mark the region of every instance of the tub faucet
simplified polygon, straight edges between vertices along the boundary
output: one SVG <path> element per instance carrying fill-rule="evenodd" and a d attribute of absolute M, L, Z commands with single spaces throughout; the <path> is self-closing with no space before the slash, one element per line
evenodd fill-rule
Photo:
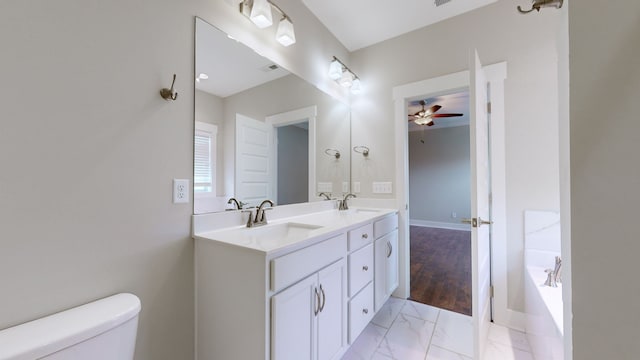
<path fill-rule="evenodd" d="M 553 272 L 554 274 L 554 282 L 557 283 L 555 284 L 563 282 L 561 280 L 561 278 L 562 261 L 560 257 L 561 256 L 556 256 L 555 259 L 555 267 Z"/>
<path fill-rule="evenodd" d="M 347 200 L 350 198 L 356 198 L 356 195 L 352 194 L 353 193 L 349 193 L 344 196 L 344 199 L 339 201 L 339 210 L 348 210 L 348 205 Z"/>
<path fill-rule="evenodd" d="M 546 286 L 553 287 L 557 287 L 556 276 L 553 270 L 551 269 L 545 269 L 545 271 L 547 274 L 547 278 L 544 284 Z"/>

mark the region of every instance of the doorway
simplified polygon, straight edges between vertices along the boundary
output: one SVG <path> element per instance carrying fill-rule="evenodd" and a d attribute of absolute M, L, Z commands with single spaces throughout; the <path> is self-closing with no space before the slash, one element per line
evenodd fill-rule
<path fill-rule="evenodd" d="M 399 86 L 393 89 L 396 151 L 396 178 L 399 215 L 399 252 L 400 286 L 393 295 L 406 298 L 410 296 L 410 220 L 408 173 L 408 118 L 407 103 L 425 95 L 459 91 L 466 88 L 470 89 L 471 128 L 470 144 L 472 151 L 471 209 L 473 218 L 468 220 L 472 225 L 472 297 L 474 354 L 482 354 L 486 342 L 490 318 L 499 325 L 512 326 L 515 317 L 507 307 L 506 224 L 504 133 L 504 83 L 507 67 L 505 62 L 482 67 L 476 53 L 470 52 L 470 70 L 451 74 Z M 489 226 L 483 226 L 488 218 L 489 198 L 491 198 L 492 218 L 495 222 L 491 229 L 492 242 L 488 241 Z M 487 84 L 491 90 L 491 104 L 487 103 Z M 488 121 L 487 112 L 491 112 L 491 122 Z M 487 138 L 489 129 L 492 137 Z M 489 160 L 493 166 L 488 169 Z M 497 261 L 490 262 L 490 256 Z"/>
<path fill-rule="evenodd" d="M 408 102 L 409 125 L 408 130 L 408 178 L 410 206 L 410 299 L 418 302 L 470 316 L 472 312 L 471 240 L 470 225 L 460 223 L 460 218 L 471 218 L 470 180 L 469 90 L 465 89 L 457 92 L 425 96 Z"/>

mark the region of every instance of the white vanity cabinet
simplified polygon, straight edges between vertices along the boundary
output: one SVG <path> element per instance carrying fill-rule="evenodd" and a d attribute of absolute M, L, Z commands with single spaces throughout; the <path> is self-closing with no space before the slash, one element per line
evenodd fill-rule
<path fill-rule="evenodd" d="M 398 261 L 398 222 L 397 215 L 393 214 L 375 222 L 374 225 L 375 249 L 375 281 L 374 285 L 375 299 L 375 311 L 379 310 L 399 284 Z"/>
<path fill-rule="evenodd" d="M 329 360 L 338 359 L 346 345 L 344 339 L 345 320 L 344 315 L 345 310 L 346 268 L 344 258 L 275 295 L 271 298 L 272 310 L 272 329 L 271 333 L 272 349 L 272 360 Z"/>
<path fill-rule="evenodd" d="M 398 285 L 397 254 L 397 212 L 390 210 L 376 210 L 365 212 L 342 212 L 324 213 L 317 216 L 297 217 L 294 221 L 272 224 L 257 229 L 233 228 L 201 233 L 195 236 L 196 340 L 196 360 L 241 359 L 284 360 L 338 360 L 373 318 L 377 309 Z M 304 230 L 310 235 L 293 242 L 287 238 L 283 228 L 295 235 Z"/>

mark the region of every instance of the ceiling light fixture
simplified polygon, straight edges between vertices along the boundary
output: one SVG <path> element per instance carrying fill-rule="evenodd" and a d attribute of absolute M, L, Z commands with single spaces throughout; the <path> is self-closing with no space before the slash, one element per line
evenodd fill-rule
<path fill-rule="evenodd" d="M 284 46 L 286 47 L 291 45 L 296 42 L 295 34 L 293 24 L 291 18 L 278 6 L 270 0 L 244 0 L 240 2 L 240 12 L 247 17 L 257 26 L 262 29 L 269 27 L 273 24 L 272 9 L 274 9 L 282 15 L 282 16 L 279 22 L 276 34 L 276 40 Z"/>
<path fill-rule="evenodd" d="M 209 79 L 209 78 L 208 74 L 204 73 L 201 73 L 197 76 L 196 81 L 196 82 L 200 82 L 201 80 L 205 80 Z"/>
<path fill-rule="evenodd" d="M 352 71 L 341 61 L 336 57 L 334 56 L 330 64 L 329 71 L 329 77 L 337 82 L 342 86 L 350 89 L 353 94 L 357 94 L 362 91 L 362 87 L 361 82 L 358 76 Z"/>

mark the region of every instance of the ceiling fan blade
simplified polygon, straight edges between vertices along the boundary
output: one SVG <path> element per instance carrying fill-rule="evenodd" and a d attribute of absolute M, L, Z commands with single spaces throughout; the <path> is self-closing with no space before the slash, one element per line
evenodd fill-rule
<path fill-rule="evenodd" d="M 439 105 L 434 105 L 429 108 L 429 113 L 432 114 L 436 112 L 440 109 L 441 109 L 441 106 Z"/>
<path fill-rule="evenodd" d="M 435 114 L 431 115 L 432 118 L 436 118 L 453 117 L 458 117 L 463 116 L 463 114 L 457 113 L 447 113 L 443 114 Z"/>
<path fill-rule="evenodd" d="M 436 124 L 432 121 L 426 124 L 428 126 L 432 126 Z"/>

